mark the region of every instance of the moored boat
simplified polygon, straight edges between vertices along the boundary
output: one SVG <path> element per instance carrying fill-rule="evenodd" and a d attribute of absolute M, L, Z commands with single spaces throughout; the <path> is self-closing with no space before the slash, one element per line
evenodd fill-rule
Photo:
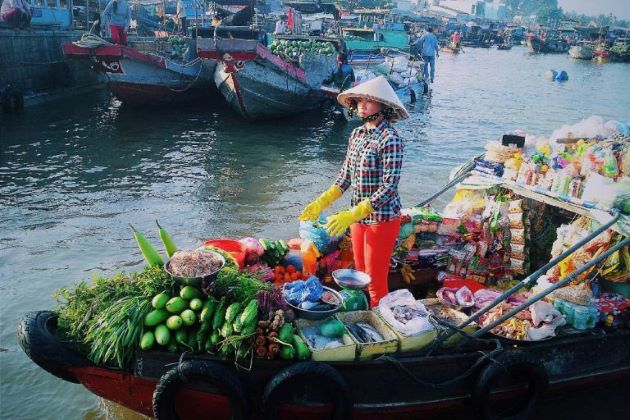
<path fill-rule="evenodd" d="M 301 66 L 284 60 L 255 40 L 218 39 L 216 40 L 198 40 L 198 55 L 203 58 L 218 61 L 214 74 L 214 83 L 231 107 L 246 119 L 281 118 L 320 107 L 325 99 L 320 90 L 321 82 L 330 76 L 336 65 L 334 56 L 325 57 L 314 53 L 301 58 Z"/>
<path fill-rule="evenodd" d="M 583 45 L 575 45 L 570 47 L 569 52 L 569 56 L 574 59 L 591 60 L 593 57 L 593 52 L 594 52 L 593 48 L 587 45 L 581 44 Z"/>
<path fill-rule="evenodd" d="M 158 54 L 160 41 L 152 38 L 144 42 L 129 46 L 111 44 L 103 40 L 95 43 L 78 42 L 62 45 L 64 56 L 85 61 L 94 70 L 103 74 L 107 77 L 109 87 L 115 96 L 124 103 L 135 105 L 159 104 L 214 96 L 216 92 L 211 83 L 215 62 L 201 59 L 196 56 L 194 45 L 195 41 L 190 39 L 182 40 L 182 56 L 188 48 L 187 57 L 168 58 L 174 54 Z"/>
<path fill-rule="evenodd" d="M 534 53 L 567 53 L 570 47 L 568 43 L 563 40 L 557 39 L 546 39 L 544 40 L 537 36 L 527 36 L 527 45 L 530 51 Z"/>

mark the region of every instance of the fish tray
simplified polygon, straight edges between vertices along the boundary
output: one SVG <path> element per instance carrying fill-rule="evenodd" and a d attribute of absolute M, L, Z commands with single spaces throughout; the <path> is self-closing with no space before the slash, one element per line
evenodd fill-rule
<path fill-rule="evenodd" d="M 448 318 L 446 321 L 455 326 L 460 324 L 468 319 L 467 315 L 459 311 L 443 305 L 439 300 L 440 299 L 421 299 L 420 302 L 424 304 L 427 309 L 435 314 L 434 308 L 441 307 L 441 311 L 447 314 Z M 460 332 L 454 334 L 444 341 L 441 346 L 443 348 L 447 348 L 452 347 L 460 342 L 464 337 Z M 463 328 L 464 331 L 470 334 L 474 333 L 479 327 L 477 323 L 473 322 Z M 437 332 L 433 331 L 434 339 Z"/>
<path fill-rule="evenodd" d="M 403 352 L 415 351 L 420 350 L 428 346 L 434 342 L 437 335 L 435 329 L 424 331 L 418 334 L 412 335 L 406 335 L 399 331 L 387 321 L 376 308 L 375 311 L 385 324 L 391 329 L 398 339 L 400 346 L 400 351 Z"/>
<path fill-rule="evenodd" d="M 363 321 L 371 325 L 384 337 L 384 341 L 373 343 L 359 343 L 350 333 L 350 337 L 356 345 L 356 360 L 368 360 L 376 356 L 388 353 L 394 353 L 398 351 L 399 343 L 399 339 L 391 328 L 373 311 L 354 311 L 352 312 L 337 313 L 335 316 L 343 323 L 354 323 L 359 321 Z"/>
<path fill-rule="evenodd" d="M 429 331 L 425 331 L 414 335 L 407 335 L 399 331 L 395 328 L 377 311 L 382 320 L 387 324 L 398 338 L 401 352 L 406 352 L 422 350 L 432 344 L 435 340 L 438 332 L 434 329 Z M 457 319 L 457 325 L 467 319 L 466 315 L 458 311 L 443 305 L 436 299 L 427 299 L 422 301 L 430 312 L 432 308 L 438 306 L 443 306 L 442 311 L 447 312 L 450 319 Z M 452 347 L 463 339 L 462 333 L 456 333 L 444 341 L 440 347 L 444 348 Z M 463 330 L 469 333 L 473 333 L 479 327 L 474 323 L 466 326 Z"/>
<path fill-rule="evenodd" d="M 342 338 L 345 345 L 329 349 L 316 349 L 311 346 L 309 341 L 302 332 L 303 329 L 310 327 L 319 326 L 328 320 L 315 320 L 297 319 L 295 322 L 299 336 L 304 340 L 311 352 L 311 359 L 315 361 L 354 361 L 356 356 L 356 345 L 349 334 L 345 332 Z"/>

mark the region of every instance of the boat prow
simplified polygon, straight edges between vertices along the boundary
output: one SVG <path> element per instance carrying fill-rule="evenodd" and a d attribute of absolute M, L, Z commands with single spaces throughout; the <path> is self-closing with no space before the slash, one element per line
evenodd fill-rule
<path fill-rule="evenodd" d="M 79 45 L 75 43 L 62 45 L 64 56 L 87 61 L 93 69 L 105 75 L 108 81 L 108 85 L 116 97 L 125 103 L 136 105 L 159 104 L 180 101 L 188 101 L 192 99 L 204 97 L 211 97 L 215 92 L 211 83 L 215 62 L 196 58 L 187 61 L 170 59 L 158 54 L 142 51 L 132 47 L 112 44 L 102 45 L 96 47 Z"/>
<path fill-rule="evenodd" d="M 306 70 L 281 59 L 256 40 L 220 39 L 216 40 L 199 40 L 198 45 L 198 55 L 205 59 L 218 60 L 214 76 L 215 84 L 230 106 L 243 117 L 250 120 L 275 119 L 319 108 L 326 99 L 319 90 L 319 85 L 332 71 L 331 65 L 334 61 L 319 63 L 314 62 L 312 68 Z"/>

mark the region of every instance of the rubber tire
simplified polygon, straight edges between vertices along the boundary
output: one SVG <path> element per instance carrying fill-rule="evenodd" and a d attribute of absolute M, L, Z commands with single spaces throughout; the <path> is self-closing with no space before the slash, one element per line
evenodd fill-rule
<path fill-rule="evenodd" d="M 154 417 L 158 420 L 174 420 L 179 419 L 175 411 L 174 399 L 179 388 L 192 381 L 206 381 L 216 386 L 227 396 L 230 401 L 232 412 L 231 418 L 237 420 L 249 418 L 250 409 L 246 393 L 239 379 L 223 366 L 217 363 L 205 361 L 185 361 L 165 373 L 159 380 L 153 395 L 153 409 Z M 210 409 L 207 415 L 211 415 Z"/>
<path fill-rule="evenodd" d="M 545 392 L 548 386 L 548 376 L 544 368 L 541 364 L 526 356 L 520 353 L 512 354 L 507 353 L 497 359 L 498 363 L 492 362 L 483 370 L 478 379 L 472 397 L 476 410 L 480 417 L 484 419 L 500 420 L 516 420 L 529 419 L 533 415 L 542 396 Z M 513 415 L 507 416 L 493 415 L 489 399 L 491 388 L 494 381 L 507 373 L 518 372 L 524 373 L 530 378 L 530 388 L 531 396 L 527 403 L 521 411 Z"/>
<path fill-rule="evenodd" d="M 353 411 L 353 401 L 351 389 L 339 372 L 327 364 L 315 362 L 301 362 L 290 366 L 284 369 L 271 379 L 265 387 L 262 398 L 262 418 L 266 420 L 270 420 L 278 418 L 278 409 L 281 403 L 279 390 L 289 386 L 296 381 L 305 378 L 326 390 L 332 401 L 334 406 L 334 411 L 331 418 L 337 420 L 351 419 Z"/>
<path fill-rule="evenodd" d="M 29 358 L 39 366 L 48 372 L 61 379 L 74 383 L 80 383 L 72 374 L 68 372 L 67 367 L 75 367 L 94 366 L 86 357 L 62 344 L 52 330 L 53 325 L 56 325 L 57 317 L 57 313 L 50 311 L 27 312 L 21 319 L 17 328 L 17 338 L 20 345 Z"/>

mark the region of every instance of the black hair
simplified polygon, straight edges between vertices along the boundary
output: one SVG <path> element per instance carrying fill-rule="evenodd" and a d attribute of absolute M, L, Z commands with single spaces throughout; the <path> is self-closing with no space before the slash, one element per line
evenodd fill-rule
<path fill-rule="evenodd" d="M 428 26 L 427 31 L 432 33 L 433 31 L 433 27 L 429 27 Z"/>

